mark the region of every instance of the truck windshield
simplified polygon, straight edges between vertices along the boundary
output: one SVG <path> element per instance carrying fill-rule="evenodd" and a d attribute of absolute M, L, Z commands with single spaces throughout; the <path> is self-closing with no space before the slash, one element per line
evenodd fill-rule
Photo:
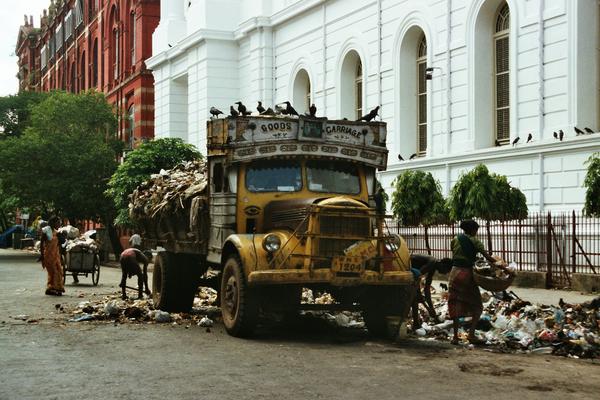
<path fill-rule="evenodd" d="M 291 162 L 271 161 L 262 163 L 253 163 L 247 168 L 246 177 L 246 186 L 249 191 L 254 192 L 291 192 L 300 191 L 302 187 L 301 168 L 299 163 Z"/>
<path fill-rule="evenodd" d="M 325 161 L 311 161 L 307 162 L 307 171 L 308 187 L 310 191 L 321 192 L 347 194 L 356 194 L 360 193 L 360 183 L 357 166 L 353 164 L 345 162 Z"/>

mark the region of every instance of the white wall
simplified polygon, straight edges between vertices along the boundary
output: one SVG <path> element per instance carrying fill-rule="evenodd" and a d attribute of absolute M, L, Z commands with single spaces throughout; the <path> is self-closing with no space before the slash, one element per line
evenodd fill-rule
<path fill-rule="evenodd" d="M 260 99 L 265 107 L 294 98 L 294 82 L 299 70 L 306 70 L 311 84 L 312 100 L 318 108 L 318 114 L 336 118 L 344 117 L 343 63 L 348 52 L 356 52 L 363 64 L 363 109 L 367 111 L 381 104 L 380 116 L 388 123 L 389 166 L 380 178 L 388 189 L 395 176 L 404 170 L 419 169 L 431 171 L 447 192 L 462 172 L 483 161 L 494 172 L 506 174 L 511 182 L 522 189 L 532 210 L 582 208 L 584 161 L 593 151 L 600 151 L 600 135 L 574 136 L 573 126 L 589 126 L 595 130 L 600 126 L 599 40 L 598 7 L 596 0 L 507 0 L 511 10 L 510 59 L 511 140 L 519 136 L 522 140 L 515 146 L 494 147 L 492 134 L 493 102 L 490 46 L 491 22 L 501 0 L 191 0 L 191 5 L 180 7 L 181 0 L 162 0 L 161 7 L 168 11 L 154 34 L 155 54 L 147 63 L 156 76 L 156 137 L 179 135 L 177 97 L 173 82 L 185 75 L 188 87 L 187 100 L 188 141 L 205 150 L 205 124 L 210 106 L 216 106 L 226 113 L 234 102 L 240 100 L 253 110 Z M 428 47 L 428 65 L 436 68 L 428 88 L 428 147 L 426 157 L 400 163 L 397 157 L 400 152 L 406 160 L 415 150 L 415 139 L 413 89 L 406 77 L 414 60 L 408 50 L 420 31 L 426 35 Z M 553 133 L 562 129 L 566 134 L 563 143 L 553 139 Z M 528 133 L 533 133 L 533 142 L 524 143 Z"/>

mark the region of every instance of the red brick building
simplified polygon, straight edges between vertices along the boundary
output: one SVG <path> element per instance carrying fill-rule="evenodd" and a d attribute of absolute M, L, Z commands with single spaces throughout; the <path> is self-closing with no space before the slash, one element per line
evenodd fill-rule
<path fill-rule="evenodd" d="M 48 10 L 43 11 L 39 28 L 33 27 L 33 18 L 25 19 L 25 25 L 21 26 L 16 50 L 19 58 L 19 90 L 47 91 L 57 89 L 76 93 L 83 90 L 95 89 L 106 94 L 108 101 L 120 111 L 119 126 L 121 137 L 131 145 L 144 138 L 152 138 L 154 134 L 154 83 L 152 73 L 146 68 L 145 60 L 152 55 L 152 34 L 159 23 L 160 13 L 160 0 L 51 0 Z"/>

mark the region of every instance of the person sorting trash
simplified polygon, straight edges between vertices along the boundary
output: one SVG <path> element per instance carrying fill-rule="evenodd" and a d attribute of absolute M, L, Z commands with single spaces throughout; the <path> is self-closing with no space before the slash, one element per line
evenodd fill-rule
<path fill-rule="evenodd" d="M 121 253 L 120 262 L 122 273 L 122 278 L 119 286 L 122 288 L 122 299 L 127 299 L 126 290 L 126 282 L 127 278 L 130 278 L 135 275 L 138 277 L 138 299 L 144 298 L 142 294 L 145 284 L 145 293 L 149 296 L 152 294 L 148 287 L 147 269 L 149 262 L 148 257 L 141 251 L 135 248 L 128 248 Z M 140 268 L 139 263 L 143 263 L 143 270 Z"/>
<path fill-rule="evenodd" d="M 419 271 L 419 280 L 425 275 L 425 281 L 422 290 L 419 283 L 416 287 L 416 292 L 412 306 L 412 312 L 413 324 L 412 329 L 415 330 L 421 327 L 421 322 L 418 314 L 419 304 L 423 303 L 427 309 L 431 317 L 433 317 L 436 323 L 440 322 L 435 310 L 431 297 L 431 285 L 436 271 L 441 274 L 445 274 L 449 273 L 452 267 L 452 259 L 446 258 L 439 260 L 435 257 L 427 255 L 417 254 L 410 255 L 411 264 L 411 268 Z"/>
<path fill-rule="evenodd" d="M 476 236 L 479 226 L 476 221 L 469 219 L 461 222 L 460 227 L 465 233 L 456 236 L 451 242 L 453 268 L 450 272 L 449 281 L 449 290 L 448 309 L 449 315 L 453 322 L 453 344 L 458 344 L 458 338 L 459 318 L 464 317 L 472 317 L 471 325 L 469 330 L 468 339 L 470 343 L 480 344 L 475 335 L 475 330 L 480 318 L 483 308 L 480 290 L 473 279 L 473 270 L 478 252 L 491 264 L 498 263 L 485 249 L 483 244 Z M 496 264 L 499 268 L 504 269 L 507 273 L 512 274 L 505 266 Z"/>

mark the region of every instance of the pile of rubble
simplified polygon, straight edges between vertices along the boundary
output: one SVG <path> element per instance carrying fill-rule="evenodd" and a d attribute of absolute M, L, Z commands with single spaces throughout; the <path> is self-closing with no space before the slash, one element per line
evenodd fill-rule
<path fill-rule="evenodd" d="M 70 314 L 69 322 L 98 321 L 112 321 L 120 323 L 169 323 L 188 326 L 192 324 L 208 328 L 213 325 L 213 321 L 220 313 L 220 309 L 215 306 L 217 294 L 214 289 L 202 287 L 194 300 L 194 304 L 190 313 L 170 313 L 155 309 L 151 299 L 122 300 L 119 294 L 105 296 L 101 299 L 92 301 L 82 301 L 74 309 L 66 311 Z"/>
<path fill-rule="evenodd" d="M 484 292 L 484 311 L 477 327 L 476 336 L 494 351 L 511 352 L 526 352 L 557 355 L 578 358 L 600 358 L 600 323 L 599 298 L 593 302 L 578 304 L 567 304 L 561 301 L 558 306 L 534 305 L 519 298 L 500 299 Z M 443 322 L 435 325 L 424 322 L 421 328 L 414 331 L 416 335 L 425 338 L 447 340 L 452 336 L 452 321 L 447 319 Z M 435 306 L 437 315 L 447 316 L 447 301 L 442 299 Z M 468 329 L 470 318 L 461 319 L 461 325 Z M 466 331 L 461 326 L 460 335 L 462 339 L 466 339 Z"/>
<path fill-rule="evenodd" d="M 153 217 L 159 213 L 173 213 L 180 209 L 184 209 L 188 204 L 190 199 L 203 193 L 207 184 L 207 179 L 206 162 L 199 160 L 185 162 L 170 170 L 161 170 L 160 173 L 151 175 L 150 179 L 139 186 L 130 196 L 130 202 L 129 206 L 130 214 L 133 218 L 140 217 Z"/>

